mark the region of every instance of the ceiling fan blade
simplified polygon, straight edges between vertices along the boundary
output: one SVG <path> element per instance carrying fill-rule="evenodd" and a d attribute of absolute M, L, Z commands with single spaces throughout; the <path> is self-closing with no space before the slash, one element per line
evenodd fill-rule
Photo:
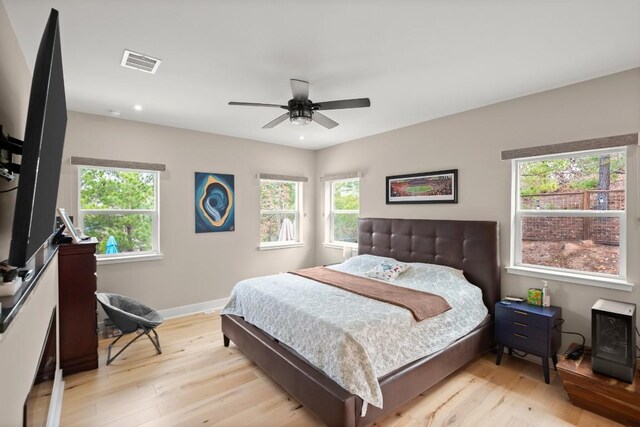
<path fill-rule="evenodd" d="M 289 107 L 275 104 L 255 103 L 243 102 L 230 102 L 227 104 L 231 105 L 248 106 L 269 107 L 273 107 L 287 109 Z"/>
<path fill-rule="evenodd" d="M 270 122 L 263 126 L 263 129 L 267 129 L 272 128 L 281 123 L 289 118 L 289 113 L 287 112 L 278 117 Z"/>
<path fill-rule="evenodd" d="M 290 81 L 293 98 L 297 101 L 307 101 L 309 96 L 309 82 L 295 79 L 291 79 Z"/>
<path fill-rule="evenodd" d="M 341 109 L 356 108 L 369 107 L 371 104 L 369 98 L 360 98 L 358 99 L 341 100 L 322 102 L 314 103 L 313 106 L 314 109 L 323 110 L 330 110 Z"/>
<path fill-rule="evenodd" d="M 324 115 L 316 111 L 316 112 L 313 113 L 313 121 L 314 121 L 323 126 L 326 128 L 331 129 L 339 125 L 338 123 Z"/>

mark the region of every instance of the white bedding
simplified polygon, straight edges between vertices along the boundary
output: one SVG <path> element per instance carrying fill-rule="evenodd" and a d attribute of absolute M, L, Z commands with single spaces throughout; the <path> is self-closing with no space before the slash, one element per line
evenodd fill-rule
<path fill-rule="evenodd" d="M 340 289 L 291 274 L 282 274 L 244 280 L 235 285 L 229 302 L 221 313 L 238 315 L 290 347 L 348 391 L 360 397 L 366 402 L 381 408 L 383 400 L 378 378 L 406 364 L 440 350 L 471 331 L 482 322 L 488 312 L 482 301 L 481 290 L 467 281 L 460 270 L 431 264 L 411 263 L 411 268 L 391 283 L 437 294 L 445 298 L 452 308 L 445 313 L 417 323 L 408 309 L 371 299 Z M 329 268 L 361 276 L 376 264 L 391 259 L 369 255 L 361 255 Z"/>

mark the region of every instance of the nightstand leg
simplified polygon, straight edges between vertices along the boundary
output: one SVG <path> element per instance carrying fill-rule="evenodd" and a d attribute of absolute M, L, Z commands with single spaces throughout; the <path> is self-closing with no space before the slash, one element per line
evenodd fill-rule
<path fill-rule="evenodd" d="M 557 362 L 558 362 L 557 358 L 557 354 L 553 354 L 552 357 L 552 358 L 554 369 L 555 370 L 557 371 Z"/>
<path fill-rule="evenodd" d="M 498 344 L 497 348 L 497 352 L 496 365 L 500 365 L 504 351 L 504 347 L 502 344 Z"/>
<path fill-rule="evenodd" d="M 545 380 L 545 383 L 548 384 L 550 383 L 549 374 L 549 361 L 547 357 L 542 357 L 542 367 Z"/>

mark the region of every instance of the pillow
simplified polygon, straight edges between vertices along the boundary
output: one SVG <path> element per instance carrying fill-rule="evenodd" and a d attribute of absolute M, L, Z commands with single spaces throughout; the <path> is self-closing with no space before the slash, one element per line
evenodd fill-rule
<path fill-rule="evenodd" d="M 402 273 L 410 268 L 409 264 L 398 262 L 393 263 L 386 261 L 376 265 L 365 273 L 366 276 L 383 280 L 388 281 L 396 279 Z"/>

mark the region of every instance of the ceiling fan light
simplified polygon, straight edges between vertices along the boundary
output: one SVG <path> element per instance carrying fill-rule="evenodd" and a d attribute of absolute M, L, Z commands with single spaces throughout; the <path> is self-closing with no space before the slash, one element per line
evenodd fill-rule
<path fill-rule="evenodd" d="M 294 117 L 290 118 L 290 120 L 292 124 L 297 126 L 302 125 L 306 125 L 311 122 L 312 119 L 309 117 L 301 116 L 297 116 L 299 117 Z"/>
<path fill-rule="evenodd" d="M 312 121 L 312 110 L 308 108 L 299 108 L 290 110 L 290 120 L 292 124 L 297 125 L 306 125 Z"/>

